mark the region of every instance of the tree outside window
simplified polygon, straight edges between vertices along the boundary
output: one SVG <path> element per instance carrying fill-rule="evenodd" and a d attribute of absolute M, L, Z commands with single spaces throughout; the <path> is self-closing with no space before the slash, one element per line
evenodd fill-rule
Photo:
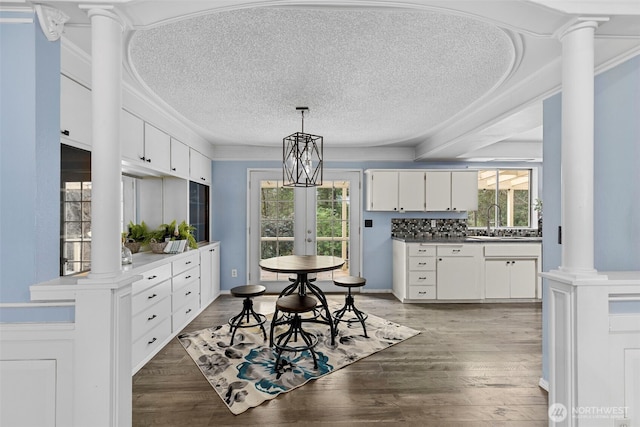
<path fill-rule="evenodd" d="M 478 210 L 468 212 L 468 218 L 467 222 L 469 227 L 484 227 L 491 226 L 527 228 L 531 227 L 530 211 L 531 199 L 531 169 L 522 170 L 512 169 L 489 169 L 478 171 Z M 499 221 L 496 225 L 495 218 L 499 213 Z"/>

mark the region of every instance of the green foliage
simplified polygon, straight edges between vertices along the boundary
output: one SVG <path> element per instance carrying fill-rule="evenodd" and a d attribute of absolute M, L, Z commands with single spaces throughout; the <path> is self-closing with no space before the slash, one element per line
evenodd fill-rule
<path fill-rule="evenodd" d="M 149 233 L 148 227 L 144 221 L 139 224 L 135 224 L 130 221 L 128 228 L 129 230 L 123 237 L 128 240 L 132 240 L 136 242 L 145 242 Z"/>
<path fill-rule="evenodd" d="M 154 239 L 158 242 L 162 242 L 168 238 L 171 240 L 186 240 L 190 248 L 197 249 L 197 243 L 193 235 L 195 228 L 184 221 L 177 225 L 177 231 L 176 228 L 176 220 L 174 220 L 169 224 L 162 224 L 156 230 L 149 232 L 145 241 L 147 243 L 153 239 Z"/>

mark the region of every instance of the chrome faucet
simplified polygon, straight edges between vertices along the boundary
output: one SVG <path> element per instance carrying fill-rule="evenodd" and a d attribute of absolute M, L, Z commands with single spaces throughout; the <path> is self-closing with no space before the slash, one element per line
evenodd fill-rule
<path fill-rule="evenodd" d="M 497 204 L 493 204 L 488 207 L 487 212 L 487 234 L 489 237 L 491 228 L 490 225 L 490 217 L 491 211 L 494 207 L 497 208 L 497 212 L 495 215 L 495 228 L 499 227 L 500 216 L 501 214 L 501 209 L 499 205 Z"/>

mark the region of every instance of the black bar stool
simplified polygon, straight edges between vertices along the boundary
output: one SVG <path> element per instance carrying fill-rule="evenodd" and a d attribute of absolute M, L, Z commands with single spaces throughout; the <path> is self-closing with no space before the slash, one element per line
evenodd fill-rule
<path fill-rule="evenodd" d="M 368 337 L 366 330 L 365 321 L 368 317 L 368 315 L 357 308 L 354 303 L 354 299 L 351 292 L 351 288 L 361 287 L 366 284 L 366 279 L 361 277 L 349 276 L 334 278 L 334 283 L 336 286 L 348 288 L 348 292 L 345 298 L 345 303 L 343 307 L 333 313 L 336 330 L 339 322 L 345 322 L 349 324 L 359 321 L 362 326 L 364 334 L 364 337 Z M 343 317 L 347 311 L 353 313 L 353 316 L 348 318 L 343 318 Z"/>
<path fill-rule="evenodd" d="M 261 285 L 246 285 L 235 287 L 230 290 L 231 294 L 236 297 L 240 297 L 244 298 L 242 311 L 237 315 L 229 319 L 230 331 L 232 333 L 230 345 L 232 345 L 238 328 L 246 328 L 258 326 L 262 329 L 265 342 L 266 340 L 266 331 L 263 325 L 266 321 L 266 316 L 265 316 L 254 311 L 252 298 L 264 294 L 267 289 Z"/>
<path fill-rule="evenodd" d="M 318 303 L 315 298 L 305 295 L 294 294 L 281 297 L 276 301 L 276 308 L 271 325 L 270 334 L 270 345 L 275 347 L 277 355 L 275 366 L 277 370 L 281 368 L 280 363 L 282 352 L 287 351 L 297 353 L 305 350 L 309 350 L 313 357 L 314 363 L 314 368 L 317 369 L 317 357 L 314 348 L 319 340 L 315 334 L 305 331 L 302 327 L 302 319 L 300 314 L 312 312 Z M 289 329 L 274 338 L 274 331 L 277 326 L 286 324 L 290 325 Z M 290 315 L 277 320 L 279 312 Z M 298 334 L 302 341 L 299 345 L 292 345 L 292 343 L 298 343 Z"/>

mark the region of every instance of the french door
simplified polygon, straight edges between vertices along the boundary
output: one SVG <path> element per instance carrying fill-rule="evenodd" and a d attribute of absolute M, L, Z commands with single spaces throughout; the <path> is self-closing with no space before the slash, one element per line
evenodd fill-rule
<path fill-rule="evenodd" d="M 345 264 L 341 269 L 317 274 L 316 284 L 326 291 L 339 290 L 332 282 L 333 277 L 340 275 L 360 275 L 360 211 L 362 206 L 360 193 L 361 171 L 339 170 L 324 170 L 323 186 L 304 188 L 283 187 L 281 170 L 251 170 L 249 176 L 249 282 L 255 284 L 259 283 L 267 286 L 268 290 L 274 292 L 281 290 L 288 284 L 288 275 L 268 272 L 261 270 L 258 264 L 261 259 L 289 255 L 331 255 L 345 259 Z"/>

